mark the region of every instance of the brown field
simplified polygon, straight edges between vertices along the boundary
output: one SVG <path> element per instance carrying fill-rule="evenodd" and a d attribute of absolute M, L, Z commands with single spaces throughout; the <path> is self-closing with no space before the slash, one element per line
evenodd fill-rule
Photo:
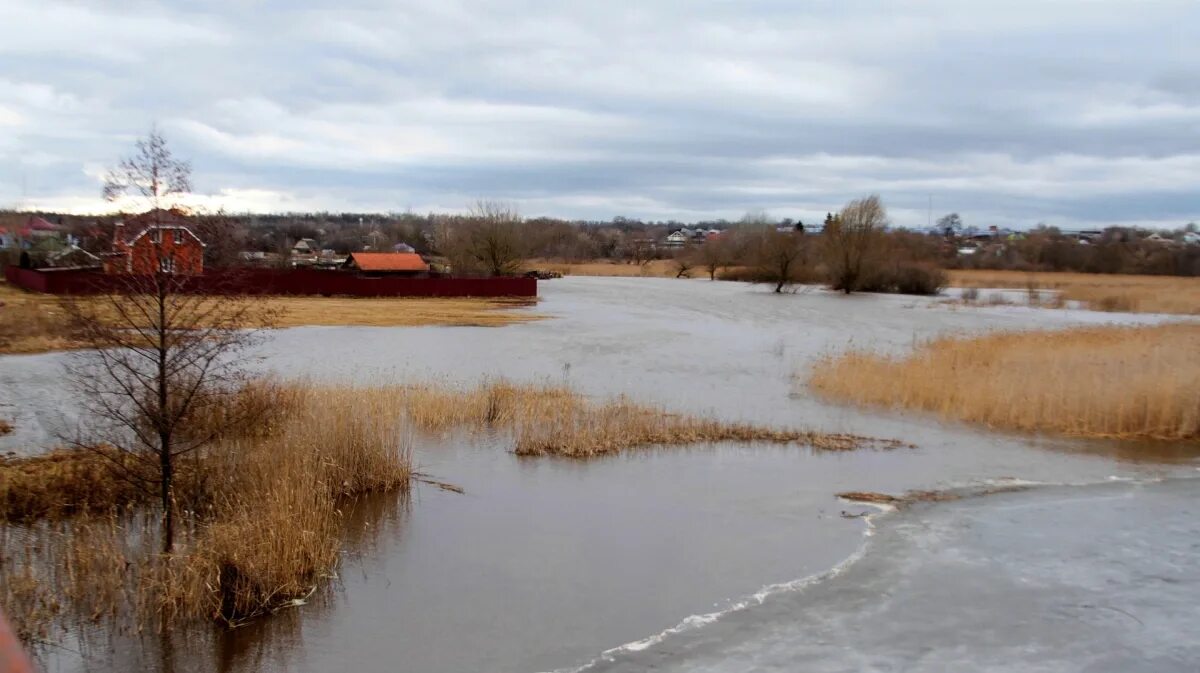
<path fill-rule="evenodd" d="M 570 262 L 534 259 L 526 262 L 525 267 L 531 270 L 541 270 L 554 271 L 566 276 L 652 277 L 661 278 L 674 278 L 678 273 L 671 260 L 653 260 L 642 265 L 602 260 L 594 260 L 583 262 Z M 692 277 L 699 277 L 701 269 L 692 269 Z"/>
<path fill-rule="evenodd" d="M 815 367 L 808 382 L 817 392 L 830 398 L 860 404 L 914 409 L 999 428 L 1099 437 L 1177 440 L 1200 438 L 1200 324 L 1176 324 L 1152 327 L 1101 327 L 1052 332 L 1001 333 L 976 337 L 947 337 L 923 344 L 911 355 L 896 358 L 858 351 L 825 360 Z"/>
<path fill-rule="evenodd" d="M 329 326 L 499 326 L 542 319 L 541 315 L 519 309 L 536 305 L 536 300 L 492 298 L 420 298 L 276 297 L 269 300 L 271 306 L 282 309 L 276 327 L 287 327 L 316 325 Z"/>
<path fill-rule="evenodd" d="M 273 297 L 266 300 L 272 308 L 279 309 L 274 327 L 290 327 L 314 325 L 329 326 L 498 326 L 541 319 L 541 315 L 522 309 L 536 304 L 535 300 L 474 298 L 387 298 L 307 297 Z M 27 292 L 0 281 L 0 354 L 34 353 L 85 347 L 66 331 L 63 313 L 55 296 Z"/>
<path fill-rule="evenodd" d="M 1200 278 L 1188 277 L 1103 274 L 974 270 L 949 270 L 950 284 L 956 287 L 1039 289 L 1059 290 L 1064 299 L 1084 302 L 1091 309 L 1109 311 L 1200 315 Z"/>

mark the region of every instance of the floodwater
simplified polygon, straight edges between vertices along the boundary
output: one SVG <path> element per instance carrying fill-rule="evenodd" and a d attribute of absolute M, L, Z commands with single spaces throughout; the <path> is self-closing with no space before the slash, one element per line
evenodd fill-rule
<path fill-rule="evenodd" d="M 453 438 L 417 443 L 421 470 L 466 489 L 463 495 L 421 485 L 410 499 L 373 498 L 351 512 L 346 555 L 336 585 L 301 607 L 230 633 L 180 634 L 157 645 L 114 637 L 104 647 L 53 652 L 44 663 L 49 670 L 396 671 L 705 670 L 1196 670 L 1198 638 L 1186 632 L 1200 601 L 1195 560 L 1198 447 L 1084 441 L 989 432 L 920 415 L 855 409 L 822 403 L 805 388 L 802 375 L 815 359 L 850 347 L 900 352 L 936 334 L 1165 319 L 1015 306 L 965 308 L 926 298 L 871 295 L 842 296 L 811 289 L 780 296 L 747 284 L 655 279 L 571 278 L 540 283 L 544 321 L 498 328 L 299 328 L 277 332 L 259 350 L 259 366 L 285 377 L 360 383 L 427 381 L 474 383 L 483 378 L 562 382 L 597 398 L 621 394 L 687 413 L 902 439 L 916 449 L 817 455 L 803 448 L 730 444 L 644 452 L 587 462 L 515 458 L 499 443 Z M 60 379 L 70 355 L 0 357 L 0 415 L 13 419 L 17 431 L 0 441 L 0 451 L 36 448 L 78 422 Z M 836 500 L 836 491 L 975 488 L 1018 481 L 1050 484 L 1025 491 L 930 505 L 874 519 L 871 534 L 859 508 Z"/>

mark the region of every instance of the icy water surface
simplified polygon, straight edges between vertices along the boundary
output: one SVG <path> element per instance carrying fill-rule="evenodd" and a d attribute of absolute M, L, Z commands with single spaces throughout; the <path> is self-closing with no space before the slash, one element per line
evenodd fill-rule
<path fill-rule="evenodd" d="M 301 608 L 228 634 L 178 636 L 158 647 L 115 638 L 104 651 L 56 654 L 47 664 L 51 670 L 187 670 L 538 671 L 612 667 L 616 670 L 973 670 L 1028 670 L 1039 657 L 1050 670 L 1087 670 L 1088 660 L 1053 659 L 1016 624 L 1045 616 L 1047 605 L 1097 603 L 1072 585 L 1044 580 L 1051 560 L 1095 578 L 1142 567 L 1133 557 L 1104 555 L 1103 532 L 1138 548 L 1174 554 L 1197 536 L 1157 518 L 1164 508 L 1190 506 L 1197 482 L 1173 481 L 1164 486 L 1064 486 L 926 507 L 882 520 L 864 548 L 864 519 L 842 516 L 859 510 L 834 499 L 836 491 L 950 488 L 1017 479 L 1059 484 L 1104 484 L 1112 477 L 1140 481 L 1196 476 L 1197 447 L 1085 442 L 990 433 L 921 416 L 859 410 L 821 403 L 804 388 L 802 374 L 817 357 L 849 347 L 868 347 L 898 352 L 939 333 L 1162 319 L 1019 307 L 957 309 L 919 298 L 869 295 L 844 297 L 815 290 L 780 296 L 744 284 L 670 280 L 578 278 L 541 283 L 543 322 L 496 328 L 301 328 L 278 332 L 260 350 L 261 366 L 287 377 L 363 383 L 426 380 L 473 383 L 485 377 L 561 382 L 599 398 L 621 394 L 695 414 L 897 438 L 918 445 L 914 449 L 817 455 L 798 447 L 723 445 L 646 452 L 588 462 L 517 459 L 500 446 L 447 439 L 417 447 L 422 470 L 466 489 L 462 495 L 420 486 L 409 502 L 379 497 L 352 513 L 347 554 L 336 588 Z M 18 429 L 0 448 L 26 451 L 74 424 L 72 400 L 59 383 L 67 355 L 0 357 L 0 410 Z M 1197 603 L 1194 566 L 1182 564 L 1174 575 L 1146 564 L 1147 571 L 1182 581 L 1146 582 L 1117 609 L 1175 618 L 1179 595 Z M 1100 655 L 1121 644 L 1131 657 L 1148 657 L 1151 639 L 1118 641 L 1088 608 L 1064 608 L 1062 637 Z M 1008 583 L 1040 587 L 1046 602 L 1000 601 L 987 611 L 981 601 L 1007 595 Z M 1095 494 L 1121 488 L 1125 510 L 1106 514 Z M 963 574 L 938 594 L 932 559 Z M 1195 642 L 1180 634 L 1168 666 L 1195 653 Z M 1029 514 L 1017 524 L 994 518 L 1027 506 Z M 1000 660 L 1023 651 L 1027 667 Z M 1018 553 L 1041 545 L 1043 560 Z M 1047 505 L 1048 492 L 1068 505 Z"/>

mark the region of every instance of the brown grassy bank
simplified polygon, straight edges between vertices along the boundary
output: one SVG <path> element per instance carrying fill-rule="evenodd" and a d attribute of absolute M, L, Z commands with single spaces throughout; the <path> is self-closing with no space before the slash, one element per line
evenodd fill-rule
<path fill-rule="evenodd" d="M 525 269 L 554 271 L 566 276 L 646 277 L 669 278 L 676 278 L 677 272 L 673 261 L 668 259 L 651 260 L 643 264 L 635 264 L 606 260 L 595 260 L 574 262 L 539 259 L 527 260 L 524 265 Z M 692 275 L 698 275 L 698 268 Z"/>
<path fill-rule="evenodd" d="M 969 288 L 992 288 L 1043 289 L 1060 291 L 1063 299 L 1082 302 L 1093 310 L 1194 315 L 1200 314 L 1200 278 L 1185 277 L 1079 273 L 1067 272 L 1029 272 L 990 270 L 950 270 L 949 274 L 951 286 Z"/>
<path fill-rule="evenodd" d="M 970 338 L 949 337 L 927 342 L 909 356 L 889 357 L 867 352 L 853 352 L 818 363 L 809 379 L 813 389 L 830 398 L 856 403 L 915 409 L 994 427 L 1084 436 L 1173 440 L 1200 438 L 1200 324 L 1178 324 L 1152 327 L 1097 327 L 1054 332 L 1001 333 Z"/>
<path fill-rule="evenodd" d="M 536 300 L 493 298 L 341 297 L 272 297 L 266 299 L 273 321 L 271 327 L 322 326 L 379 326 L 383 327 L 438 326 L 499 326 L 542 319 L 541 315 L 525 309 L 536 304 Z M 0 280 L 0 354 L 34 353 L 87 347 L 69 331 L 65 316 L 55 296 L 23 291 Z"/>

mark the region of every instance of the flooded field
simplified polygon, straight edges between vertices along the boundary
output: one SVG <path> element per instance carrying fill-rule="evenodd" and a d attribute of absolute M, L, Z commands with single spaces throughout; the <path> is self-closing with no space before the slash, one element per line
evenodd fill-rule
<path fill-rule="evenodd" d="M 798 377 L 817 357 L 854 346 L 899 352 L 938 333 L 1154 321 L 1162 317 L 1006 306 L 960 307 L 925 298 L 867 295 L 845 297 L 813 289 L 780 296 L 746 284 L 656 279 L 570 278 L 541 283 L 543 321 L 496 328 L 297 328 L 277 332 L 257 352 L 256 366 L 284 377 L 353 383 L 432 381 L 473 383 L 485 378 L 561 383 L 598 398 L 623 395 L 698 415 L 900 439 L 917 448 L 821 455 L 802 448 L 729 444 L 653 451 L 586 462 L 512 457 L 500 442 L 451 436 L 416 444 L 420 470 L 464 489 L 463 495 L 421 485 L 410 498 L 370 498 L 347 515 L 349 545 L 336 583 L 308 604 L 229 633 L 181 633 L 159 639 L 105 637 L 85 648 L 67 643 L 43 662 L 48 670 L 396 671 L 707 670 L 794 670 L 796 660 L 813 661 L 812 670 L 999 670 L 1194 670 L 1197 642 L 1165 627 L 1141 633 L 1121 610 L 1145 624 L 1194 623 L 1197 588 L 1195 509 L 1200 447 L 1094 442 L 987 432 L 922 416 L 844 408 L 817 400 Z M 0 357 L 0 415 L 15 425 L 0 451 L 35 451 L 79 423 L 61 379 L 70 354 Z M 926 506 L 875 519 L 873 536 L 859 508 L 836 500 L 837 491 L 972 488 L 1015 480 L 1051 484 L 1028 491 Z M 952 581 L 935 591 L 940 566 L 958 569 Z M 1035 586 L 1027 601 L 1008 589 Z"/>

